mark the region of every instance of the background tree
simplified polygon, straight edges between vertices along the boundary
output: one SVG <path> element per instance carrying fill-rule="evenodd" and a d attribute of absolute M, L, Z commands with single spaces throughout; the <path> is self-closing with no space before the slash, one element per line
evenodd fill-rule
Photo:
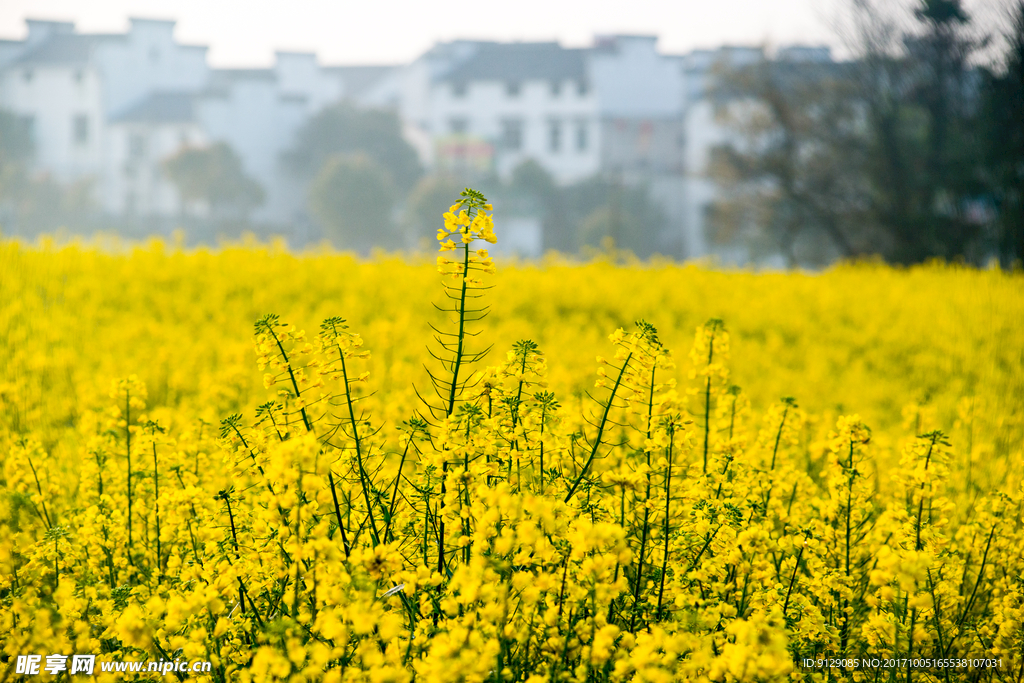
<path fill-rule="evenodd" d="M 358 109 L 347 103 L 340 103 L 323 110 L 315 116 L 299 131 L 295 145 L 285 156 L 285 162 L 300 178 L 309 179 L 317 175 L 329 159 L 339 154 L 363 154 L 388 172 L 396 188 L 403 194 L 409 192 L 422 172 L 416 152 L 403 138 L 400 120 L 395 112 Z"/>
<path fill-rule="evenodd" d="M 987 192 L 979 134 L 981 130 L 979 72 L 972 64 L 972 57 L 989 42 L 978 34 L 960 0 L 921 0 L 910 16 L 902 18 L 867 0 L 852 0 L 853 22 L 846 38 L 856 57 L 857 97 L 864 105 L 870 132 L 867 169 L 873 215 L 891 237 L 893 246 L 887 256 L 896 262 L 913 263 L 930 257 L 983 259 L 985 218 L 978 209 Z"/>
<path fill-rule="evenodd" d="M 392 218 L 397 201 L 397 193 L 388 171 L 366 154 L 338 154 L 327 160 L 311 185 L 309 203 L 311 212 L 323 230 L 338 246 L 349 249 L 365 250 L 372 246 L 399 246 Z"/>
<path fill-rule="evenodd" d="M 162 163 L 164 172 L 177 189 L 184 204 L 199 202 L 206 202 L 215 215 L 234 211 L 245 217 L 250 211 L 263 203 L 265 195 L 260 185 L 245 174 L 241 161 L 228 144 L 221 142 L 205 148 L 185 148 Z"/>
<path fill-rule="evenodd" d="M 1001 261 L 1006 268 L 1024 260 L 1024 0 L 1018 0 L 1008 12 L 1008 29 L 1005 36 L 1007 49 L 1003 62 L 994 70 L 985 70 L 984 123 L 985 157 L 990 173 L 994 196 L 999 208 L 999 219 L 997 241 Z"/>
<path fill-rule="evenodd" d="M 921 181 L 923 192 L 921 229 L 914 237 L 905 256 L 907 260 L 918 260 L 928 254 L 951 258 L 970 256 L 972 247 L 981 235 L 982 222 L 973 210 L 984 193 L 980 132 L 978 71 L 970 65 L 971 56 L 988 43 L 988 38 L 974 36 L 970 19 L 960 0 L 923 0 L 914 11 L 919 33 L 905 37 L 906 57 L 913 67 L 914 77 L 909 95 L 909 103 L 922 109 L 927 124 Z"/>
<path fill-rule="evenodd" d="M 34 151 L 29 121 L 11 112 L 0 109 L 0 200 L 16 197 L 27 181 L 27 167 Z"/>
<path fill-rule="evenodd" d="M 404 215 L 407 243 L 415 245 L 421 241 L 427 246 L 432 246 L 433 234 L 441 224 L 441 216 L 447 212 L 453 201 L 467 185 L 454 176 L 441 173 L 435 173 L 421 177 L 407 198 Z"/>
<path fill-rule="evenodd" d="M 567 190 L 558 186 L 552 175 L 533 159 L 527 159 L 514 168 L 511 176 L 505 186 L 496 193 L 496 197 L 506 214 L 512 213 L 536 216 L 541 222 L 545 250 L 556 250 L 569 252 L 578 250 L 577 237 L 572 217 L 567 215 Z"/>
<path fill-rule="evenodd" d="M 843 33 L 854 59 L 846 63 L 794 63 L 781 59 L 735 70 L 722 77 L 722 94 L 742 142 L 715 151 L 712 172 L 727 192 L 711 213 L 712 230 L 729 237 L 742 233 L 742 226 L 757 226 L 792 264 L 812 260 L 795 248 L 799 240 L 812 236 L 840 257 L 876 252 L 895 262 L 914 263 L 933 257 L 981 262 L 994 249 L 992 161 L 983 154 L 984 131 L 1013 127 L 1011 76 L 992 81 L 986 109 L 980 70 L 972 62 L 989 41 L 978 33 L 960 0 L 920 0 L 914 10 L 902 16 L 893 13 L 892 6 L 865 0 L 850 0 L 850 20 Z M 1010 145 L 1002 165 L 1003 186 L 1013 188 L 1012 159 L 1022 157 Z M 1017 190 L 1001 190 L 1003 213 L 1015 211 Z M 831 260 L 827 251 L 818 250 L 818 259 Z M 1013 227 L 1002 232 L 1013 236 Z"/>
<path fill-rule="evenodd" d="M 627 185 L 616 177 L 593 176 L 568 185 L 559 185 L 551 175 L 535 161 L 527 160 L 515 168 L 507 185 L 499 195 L 507 209 L 542 218 L 545 248 L 573 253 L 584 247 L 602 247 L 609 237 L 616 246 L 643 257 L 652 255 L 659 250 L 662 229 L 666 222 L 664 213 L 651 198 L 646 187 Z"/>
<path fill-rule="evenodd" d="M 616 247 L 628 250 L 644 259 L 660 251 L 662 232 L 667 220 L 660 206 L 653 201 L 646 186 L 627 185 L 615 177 L 596 176 L 576 183 L 564 189 L 562 213 L 569 225 L 574 226 L 577 248 L 602 246 L 608 237 Z"/>
<path fill-rule="evenodd" d="M 878 230 L 871 225 L 866 198 L 870 192 L 864 180 L 867 140 L 848 66 L 837 64 L 763 60 L 759 63 L 721 73 L 720 85 L 713 96 L 719 101 L 722 121 L 741 135 L 738 143 L 713 149 L 709 165 L 710 173 L 725 192 L 713 206 L 709 217 L 711 237 L 722 244 L 752 231 L 768 249 L 777 249 L 792 267 L 799 261 L 827 261 L 836 256 L 851 257 L 885 248 Z"/>
<path fill-rule="evenodd" d="M 8 111 L 0 110 L 0 227 L 22 235 L 40 234 L 61 228 L 82 229 L 95 217 L 94 188 L 93 178 L 83 178 L 67 183 L 60 183 L 48 174 L 30 175 L 30 165 L 35 151 L 30 120 Z"/>

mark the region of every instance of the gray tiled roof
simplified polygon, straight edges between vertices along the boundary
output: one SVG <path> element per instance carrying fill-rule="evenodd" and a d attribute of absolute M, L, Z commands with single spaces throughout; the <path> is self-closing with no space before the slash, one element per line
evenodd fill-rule
<path fill-rule="evenodd" d="M 585 50 L 567 49 L 554 42 L 538 43 L 480 43 L 474 53 L 441 77 L 442 81 L 459 82 L 490 80 L 513 81 L 538 80 L 584 80 L 586 76 Z"/>
<path fill-rule="evenodd" d="M 124 35 L 59 33 L 46 38 L 37 45 L 28 49 L 13 62 L 20 65 L 47 64 L 84 64 L 88 62 L 95 46 L 106 41 L 124 40 Z"/>
<path fill-rule="evenodd" d="M 346 96 L 350 97 L 357 96 L 374 85 L 382 78 L 397 67 L 388 65 L 361 65 L 359 66 L 334 66 L 324 67 L 323 71 L 339 78 L 344 85 Z"/>
<path fill-rule="evenodd" d="M 112 117 L 112 123 L 182 123 L 194 121 L 194 93 L 177 91 L 164 91 L 149 94 Z"/>
<path fill-rule="evenodd" d="M 268 68 L 235 68 L 231 69 L 212 69 L 210 72 L 212 83 L 225 83 L 242 80 L 265 80 L 272 81 L 276 80 L 276 76 L 273 70 Z"/>

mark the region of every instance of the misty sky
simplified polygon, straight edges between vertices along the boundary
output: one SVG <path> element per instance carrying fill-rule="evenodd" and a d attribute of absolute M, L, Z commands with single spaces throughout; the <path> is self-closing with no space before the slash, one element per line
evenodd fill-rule
<path fill-rule="evenodd" d="M 715 47 L 723 44 L 772 45 L 796 43 L 829 44 L 843 51 L 832 27 L 847 0 L 518 0 L 514 2 L 472 2 L 460 0 L 295 0 L 284 2 L 245 0 L 0 0 L 0 38 L 22 38 L 25 18 L 74 20 L 82 32 L 123 32 L 129 16 L 177 19 L 176 36 L 180 42 L 210 45 L 209 61 L 215 66 L 250 66 L 269 65 L 274 49 L 316 51 L 324 64 L 402 63 L 414 59 L 438 40 L 461 38 L 509 40 L 557 40 L 568 46 L 588 46 L 596 33 L 638 33 L 659 35 L 661 52 L 680 53 L 698 47 Z M 1008 0 L 966 0 L 965 5 L 979 17 L 991 19 Z"/>

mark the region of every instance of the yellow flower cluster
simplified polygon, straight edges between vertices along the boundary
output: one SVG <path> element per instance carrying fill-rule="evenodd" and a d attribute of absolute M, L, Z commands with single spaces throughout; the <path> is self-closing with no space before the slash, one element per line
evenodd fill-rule
<path fill-rule="evenodd" d="M 0 649 L 10 661 L 24 654 L 95 654 L 99 660 L 209 660 L 213 669 L 197 681 L 451 682 L 1016 680 L 1024 664 L 1024 451 L 1023 300 L 1020 275 L 937 265 L 899 271 L 872 264 L 847 265 L 819 275 L 731 273 L 665 264 L 550 261 L 496 271 L 492 257 L 474 241 L 495 242 L 490 204 L 469 189 L 447 214 L 440 232 L 441 303 L 431 310 L 422 294 L 438 276 L 432 267 L 383 257 L 370 263 L 331 253 L 301 254 L 257 244 L 187 252 L 152 243 L 144 247 L 0 243 L 0 352 L 7 361 L 0 383 Z M 321 324 L 309 334 L 266 310 Z M 492 343 L 504 350 L 490 366 L 483 355 Z M 96 671 L 98 681 L 122 680 L 123 674 Z"/>
<path fill-rule="evenodd" d="M 487 250 L 482 248 L 471 251 L 470 245 L 481 240 L 494 244 L 497 240 L 491 213 L 493 208 L 481 194 L 467 189 L 460 200 L 451 206 L 449 211 L 444 214 L 444 228 L 437 231 L 437 238 L 440 243 L 440 253 L 461 250 L 461 258 L 450 259 L 446 256 L 437 256 L 438 272 L 451 276 L 456 287 L 462 280 L 472 286 L 479 286 L 483 284 L 478 278 L 469 277 L 472 270 L 493 275 L 496 271 L 493 259 Z"/>

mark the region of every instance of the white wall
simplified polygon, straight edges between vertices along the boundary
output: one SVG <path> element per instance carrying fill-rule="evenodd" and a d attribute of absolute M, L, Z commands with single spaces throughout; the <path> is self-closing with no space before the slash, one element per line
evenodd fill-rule
<path fill-rule="evenodd" d="M 104 108 L 111 115 L 133 104 L 153 91 L 198 90 L 208 81 L 209 70 L 206 64 L 206 48 L 202 46 L 185 46 L 176 44 L 173 37 L 174 22 L 142 19 L 132 19 L 130 29 L 123 40 L 105 41 L 96 48 L 94 58 L 104 83 Z"/>
<path fill-rule="evenodd" d="M 152 124 L 136 123 L 119 123 L 109 126 L 106 164 L 104 169 L 103 208 L 117 214 L 174 216 L 187 211 L 202 213 L 206 207 L 184 207 L 177 191 L 161 170 L 161 162 L 187 146 L 202 147 L 207 141 L 204 131 L 195 123 Z"/>
<path fill-rule="evenodd" d="M 306 97 L 311 115 L 319 111 L 328 105 L 341 99 L 343 95 L 342 82 L 321 70 L 314 53 L 287 52 L 279 51 L 275 53 L 275 63 L 273 69 L 281 93 Z"/>
<path fill-rule="evenodd" d="M 294 218 L 304 199 L 287 190 L 287 179 L 281 164 L 281 156 L 294 142 L 297 131 L 311 114 L 304 100 L 294 97 L 282 96 L 274 79 L 258 77 L 248 78 L 234 78 L 223 96 L 202 98 L 198 107 L 198 118 L 210 142 L 226 142 L 240 155 L 245 172 L 259 182 L 265 192 L 265 204 L 252 214 L 254 219 L 275 222 L 287 222 Z"/>
<path fill-rule="evenodd" d="M 597 95 L 600 115 L 604 117 L 668 118 L 680 115 L 685 99 L 683 75 L 680 61 L 657 54 L 655 36 L 615 36 L 604 39 L 606 47 L 593 51 L 588 61 L 590 77 Z"/>
<path fill-rule="evenodd" d="M 494 145 L 496 170 L 501 177 L 508 178 L 514 168 L 527 159 L 534 159 L 553 175 L 558 182 L 568 183 L 591 175 L 599 170 L 599 131 L 596 114 L 597 100 L 591 87 L 581 94 L 577 83 L 570 81 L 562 82 L 559 95 L 553 95 L 551 81 L 528 80 L 520 83 L 518 96 L 509 96 L 506 83 L 497 81 L 479 81 L 468 84 L 463 96 L 457 96 L 451 84 L 446 82 L 435 83 L 431 91 L 429 128 L 435 140 L 450 135 L 452 120 L 465 120 L 467 135 L 489 141 Z M 521 122 L 523 135 L 521 149 L 508 150 L 503 143 L 503 121 L 512 120 Z M 551 150 L 550 132 L 553 121 L 561 126 L 561 143 L 558 150 Z M 582 125 L 586 130 L 586 146 L 582 150 L 577 147 L 577 131 Z"/>
<path fill-rule="evenodd" d="M 24 64 L 0 72 L 0 102 L 6 108 L 22 116 L 31 117 L 35 147 L 35 172 L 49 172 L 58 181 L 67 182 L 98 174 L 102 166 L 103 132 L 102 86 L 96 70 L 87 66 L 45 65 Z M 76 117 L 85 117 L 85 141 L 76 138 Z"/>

